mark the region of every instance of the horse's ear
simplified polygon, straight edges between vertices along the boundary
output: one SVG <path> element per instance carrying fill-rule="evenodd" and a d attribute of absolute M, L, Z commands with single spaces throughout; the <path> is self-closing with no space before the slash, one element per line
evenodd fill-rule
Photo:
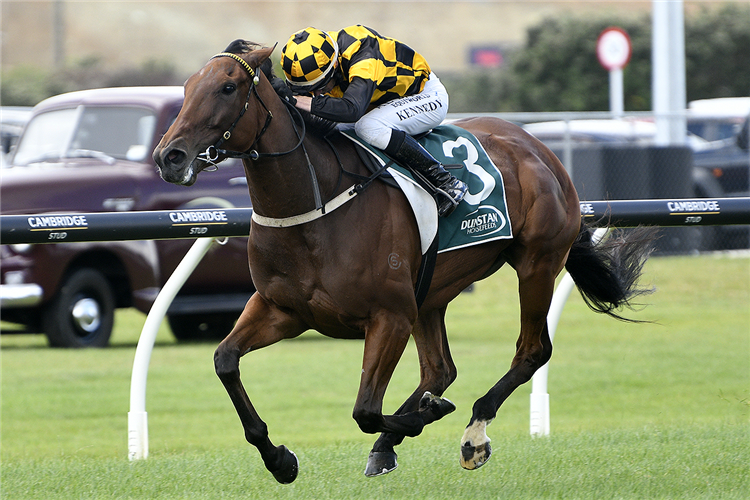
<path fill-rule="evenodd" d="M 277 44 L 273 44 L 275 45 L 271 47 L 266 47 L 254 50 L 248 54 L 248 63 L 253 67 L 259 67 L 265 60 L 269 58 L 275 49 Z"/>

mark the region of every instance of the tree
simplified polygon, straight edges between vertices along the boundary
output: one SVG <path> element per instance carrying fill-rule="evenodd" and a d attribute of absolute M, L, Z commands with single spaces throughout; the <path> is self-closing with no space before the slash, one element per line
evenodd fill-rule
<path fill-rule="evenodd" d="M 529 29 L 527 44 L 516 56 L 512 71 L 518 80 L 516 101 L 520 109 L 527 111 L 603 111 L 609 109 L 609 87 L 608 72 L 599 63 L 596 57 L 596 45 L 599 34 L 608 27 L 613 25 L 623 28 L 629 35 L 632 47 L 632 54 L 629 64 L 623 71 L 625 95 L 625 110 L 645 110 L 649 107 L 651 82 L 650 59 L 651 34 L 650 23 L 643 18 L 636 19 L 588 18 L 567 17 L 556 19 L 550 18 Z"/>
<path fill-rule="evenodd" d="M 178 74 L 170 61 L 147 60 L 138 67 L 105 68 L 101 58 L 94 57 L 82 60 L 71 66 L 57 69 L 39 68 L 32 66 L 20 66 L 10 71 L 3 72 L 0 88 L 0 101 L 5 106 L 33 106 L 45 98 L 65 92 L 102 87 L 156 85 L 181 85 L 186 77 Z"/>
<path fill-rule="evenodd" d="M 629 34 L 632 46 L 631 60 L 623 72 L 625 109 L 629 111 L 646 111 L 651 109 L 651 81 L 652 21 L 649 15 L 637 17 L 576 17 L 572 16 L 548 18 L 529 28 L 525 45 L 509 55 L 509 66 L 493 73 L 480 72 L 442 77 L 451 95 L 451 112 L 503 111 L 605 111 L 609 109 L 609 87 L 608 72 L 597 62 L 596 45 L 599 34 L 608 26 L 619 26 Z M 705 8 L 685 18 L 686 92 L 688 101 L 704 98 L 750 95 L 750 5 L 727 4 L 717 8 Z"/>
<path fill-rule="evenodd" d="M 750 6 L 743 6 L 735 4 L 728 4 L 719 10 L 711 11 L 704 8 L 699 14 L 691 17 L 685 26 L 686 42 L 686 88 L 688 101 L 705 98 L 741 96 L 750 96 Z"/>

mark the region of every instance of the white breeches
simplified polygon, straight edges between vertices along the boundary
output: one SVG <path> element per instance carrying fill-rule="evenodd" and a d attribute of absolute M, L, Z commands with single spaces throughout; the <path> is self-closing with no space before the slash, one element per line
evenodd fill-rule
<path fill-rule="evenodd" d="M 393 100 L 383 104 L 367 113 L 355 123 L 355 130 L 360 138 L 379 149 L 385 149 L 389 143 L 392 129 L 401 130 L 410 135 L 419 135 L 441 124 L 447 115 L 449 99 L 446 89 L 435 74 L 432 72 L 421 93 Z"/>

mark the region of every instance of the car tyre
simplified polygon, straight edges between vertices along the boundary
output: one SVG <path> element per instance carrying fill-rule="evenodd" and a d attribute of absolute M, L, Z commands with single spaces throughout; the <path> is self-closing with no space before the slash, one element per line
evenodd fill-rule
<path fill-rule="evenodd" d="M 114 323 L 115 299 L 111 285 L 102 273 L 94 269 L 84 268 L 75 271 L 67 277 L 54 298 L 42 313 L 42 327 L 48 338 L 50 346 L 71 348 L 90 347 L 107 347 Z"/>
<path fill-rule="evenodd" d="M 182 314 L 168 315 L 168 322 L 175 338 L 179 341 L 187 342 L 208 341 L 219 341 L 224 339 L 231 331 L 239 315 L 238 313 L 202 313 L 200 314 Z"/>

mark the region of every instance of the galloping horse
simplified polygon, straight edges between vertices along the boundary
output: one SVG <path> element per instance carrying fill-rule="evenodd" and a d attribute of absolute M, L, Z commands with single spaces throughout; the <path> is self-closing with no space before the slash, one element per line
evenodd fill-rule
<path fill-rule="evenodd" d="M 290 483 L 297 477 L 298 458 L 284 446 L 273 446 L 266 427 L 251 402 L 240 380 L 239 361 L 243 355 L 312 329 L 332 338 L 365 338 L 361 380 L 352 416 L 364 433 L 381 433 L 368 458 L 365 474 L 373 477 L 396 468 L 395 446 L 455 409 L 450 401 L 441 397 L 457 374 L 449 349 L 444 319 L 448 303 L 473 282 L 485 278 L 507 263 L 518 273 L 520 304 L 520 334 L 510 370 L 473 406 L 472 416 L 461 440 L 461 466 L 475 470 L 489 459 L 491 451 L 485 430 L 506 398 L 550 359 L 552 348 L 546 321 L 556 277 L 565 266 L 592 309 L 623 319 L 616 312 L 642 290 L 635 285 L 649 251 L 650 238 L 631 232 L 600 248 L 591 243 L 591 232 L 581 219 L 577 193 L 562 164 L 547 147 L 515 125 L 497 119 L 475 118 L 455 123 L 477 137 L 503 176 L 513 237 L 438 254 L 428 295 L 419 308 L 414 293 L 422 255 L 416 219 L 402 192 L 381 182 L 372 182 L 352 200 L 320 217 L 303 217 L 296 223 L 279 227 L 252 223 L 248 245 L 249 265 L 257 292 L 251 297 L 231 333 L 219 345 L 214 355 L 215 369 L 237 411 L 248 442 L 257 447 L 266 467 L 280 483 Z M 348 173 L 369 176 L 351 141 L 336 133 L 306 133 L 297 111 L 278 97 L 268 79 L 273 77 L 269 57 L 274 50 L 237 40 L 186 81 L 184 107 L 153 153 L 164 181 L 190 186 L 200 171 L 229 156 L 242 157 L 254 213 L 274 220 L 320 212 L 320 198 L 327 201 L 349 190 Z M 416 390 L 392 416 L 382 414 L 383 395 L 411 334 L 418 350 L 421 380 Z"/>

